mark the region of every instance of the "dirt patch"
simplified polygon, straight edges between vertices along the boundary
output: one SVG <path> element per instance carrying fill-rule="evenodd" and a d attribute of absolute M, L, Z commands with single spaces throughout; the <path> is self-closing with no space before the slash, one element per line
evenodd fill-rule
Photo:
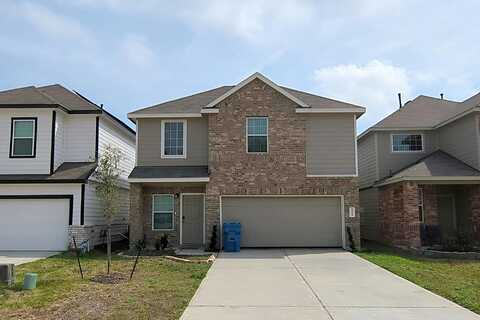
<path fill-rule="evenodd" d="M 126 282 L 128 278 L 128 276 L 124 274 L 116 272 L 113 272 L 109 274 L 100 274 L 95 276 L 91 278 L 91 281 L 104 284 L 116 284 Z"/>

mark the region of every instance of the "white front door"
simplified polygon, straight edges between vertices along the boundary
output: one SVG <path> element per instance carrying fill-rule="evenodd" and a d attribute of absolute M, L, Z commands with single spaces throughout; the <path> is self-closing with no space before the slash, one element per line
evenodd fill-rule
<path fill-rule="evenodd" d="M 0 199 L 0 250 L 55 251 L 62 251 L 67 249 L 68 245 L 69 203 L 69 199 Z"/>

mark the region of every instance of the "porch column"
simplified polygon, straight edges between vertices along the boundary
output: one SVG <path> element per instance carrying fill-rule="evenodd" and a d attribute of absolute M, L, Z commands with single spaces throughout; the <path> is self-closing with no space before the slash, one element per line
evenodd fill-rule
<path fill-rule="evenodd" d="M 413 182 L 403 182 L 403 202 L 404 224 L 405 239 L 408 246 L 411 247 L 420 247 L 421 245 L 420 229 L 419 212 L 418 205 L 419 201 L 418 196 L 418 185 Z"/>
<path fill-rule="evenodd" d="M 469 198 L 469 204 L 471 216 L 472 236 L 473 240 L 476 244 L 480 244 L 480 185 L 473 185 L 470 187 Z"/>
<path fill-rule="evenodd" d="M 141 183 L 130 183 L 130 200 L 129 223 L 130 245 L 132 249 L 134 248 L 133 244 L 140 240 L 144 240 L 144 230 L 143 207 L 143 189 Z"/>

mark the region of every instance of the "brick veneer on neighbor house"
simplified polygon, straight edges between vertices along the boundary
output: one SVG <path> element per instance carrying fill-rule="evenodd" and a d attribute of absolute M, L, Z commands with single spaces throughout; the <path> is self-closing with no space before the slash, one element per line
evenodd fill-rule
<path fill-rule="evenodd" d="M 418 185 L 414 182 L 400 182 L 379 188 L 379 233 L 380 237 L 378 241 L 391 245 L 402 247 L 421 247 L 419 210 L 418 205 Z M 466 234 L 471 241 L 480 245 L 480 185 L 419 185 L 423 189 L 424 221 L 426 225 L 440 225 L 438 202 L 437 195 L 444 194 L 454 194 L 458 195 L 462 194 L 466 195 L 466 202 L 464 207 L 462 207 L 465 212 L 457 213 L 459 219 L 461 214 L 465 215 L 466 221 L 466 230 L 459 229 L 460 232 Z"/>
<path fill-rule="evenodd" d="M 305 148 L 306 142 L 306 116 L 295 112 L 296 104 L 257 78 L 219 104 L 219 114 L 208 114 L 209 156 L 210 181 L 205 185 L 206 229 L 207 246 L 214 226 L 220 224 L 220 195 L 344 195 L 344 213 L 346 226 L 351 228 L 356 247 L 360 248 L 360 230 L 358 177 L 307 177 Z M 131 225 L 130 233 L 132 240 L 142 240 L 144 233 L 150 245 L 164 232 L 151 232 L 151 193 L 159 192 L 159 188 L 141 186 L 137 184 L 131 184 L 131 198 L 132 204 L 130 209 Z M 250 116 L 269 116 L 268 154 L 246 154 L 246 136 L 245 131 L 246 119 Z M 203 192 L 179 186 L 171 189 L 161 188 L 162 192 Z M 347 213 L 350 206 L 356 207 L 356 217 L 350 219 Z M 179 231 L 177 227 L 170 237 L 178 244 Z"/>

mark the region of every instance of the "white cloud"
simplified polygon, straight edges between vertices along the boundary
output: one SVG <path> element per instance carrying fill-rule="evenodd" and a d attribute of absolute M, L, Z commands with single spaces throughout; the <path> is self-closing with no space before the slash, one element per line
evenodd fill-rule
<path fill-rule="evenodd" d="M 315 70 L 315 79 L 318 84 L 321 95 L 327 96 L 361 105 L 367 108 L 367 113 L 360 118 L 360 130 L 364 129 L 378 121 L 398 108 L 398 102 L 397 93 L 402 93 L 404 101 L 410 96 L 411 90 L 410 79 L 406 70 L 378 60 L 373 60 L 364 65 L 345 64 Z"/>
<path fill-rule="evenodd" d="M 124 57 L 132 64 L 137 67 L 146 67 L 150 65 L 154 59 L 154 53 L 148 44 L 147 38 L 141 35 L 135 34 L 128 34 L 124 39 L 121 45 L 121 49 Z"/>
<path fill-rule="evenodd" d="M 35 27 L 36 30 L 41 32 L 46 35 L 55 38 L 64 38 L 76 41 L 84 41 L 86 42 L 91 40 L 91 36 L 85 27 L 77 21 L 66 16 L 58 14 L 41 5 L 29 2 L 22 2 L 15 9 L 16 14 L 26 20 Z"/>
<path fill-rule="evenodd" d="M 274 38 L 282 34 L 282 31 L 299 27 L 304 25 L 311 20 L 313 12 L 313 4 L 309 1 L 301 1 L 287 0 L 283 1 L 267 0 L 246 0 L 237 2 L 220 0 L 197 1 L 195 5 L 187 6 L 179 12 L 180 17 L 196 26 L 212 28 L 247 40 L 256 42 L 274 40 Z"/>

